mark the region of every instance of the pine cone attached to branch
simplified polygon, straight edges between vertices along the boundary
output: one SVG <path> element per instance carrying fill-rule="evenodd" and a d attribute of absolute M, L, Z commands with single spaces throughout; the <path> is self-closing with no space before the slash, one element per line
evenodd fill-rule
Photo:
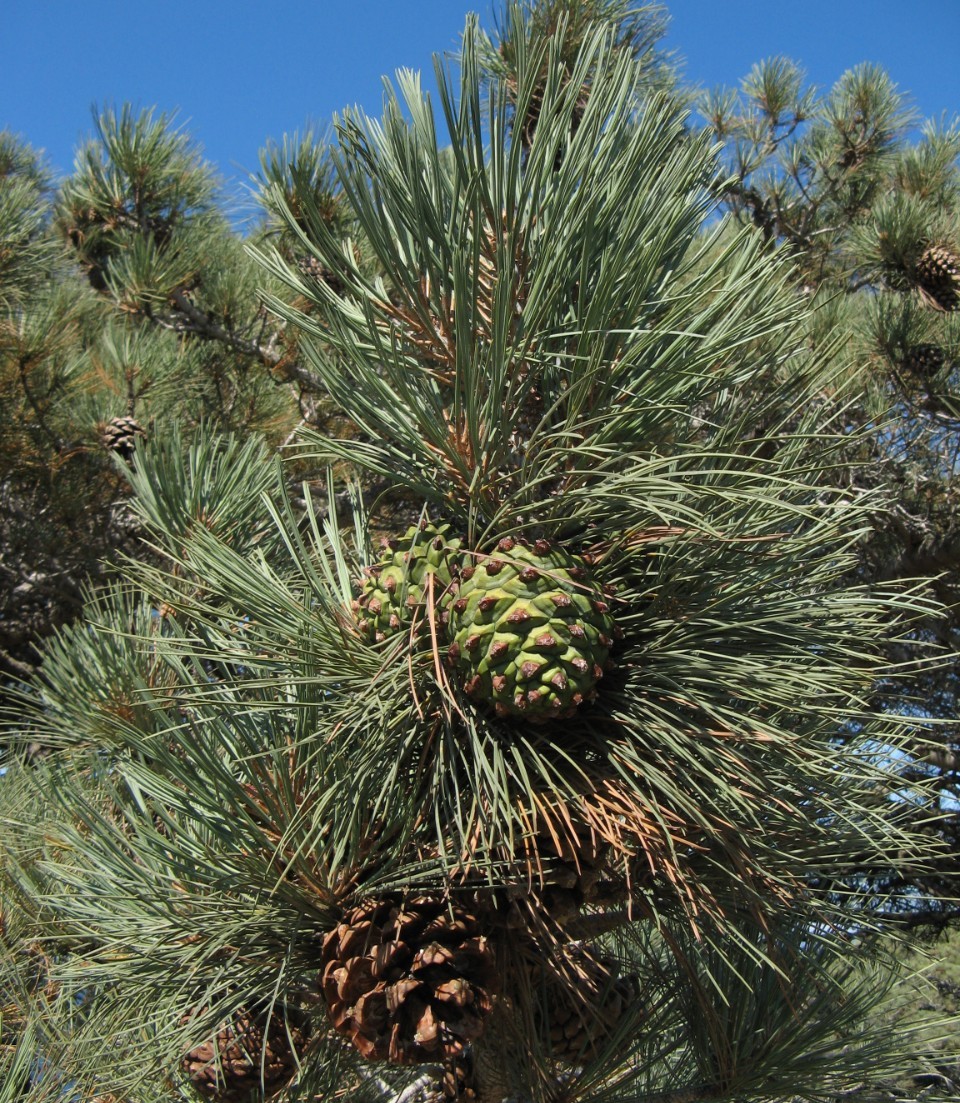
<path fill-rule="evenodd" d="M 542 975 L 533 980 L 543 986 L 542 1009 L 547 1018 L 545 1025 L 548 1031 L 551 1056 L 560 1063 L 578 1065 L 595 1057 L 639 997 L 637 977 L 621 975 L 614 959 L 595 955 L 577 945 L 565 947 L 557 959 L 545 964 Z"/>
<path fill-rule="evenodd" d="M 352 910 L 323 941 L 322 988 L 333 1027 L 349 1039 L 365 1057 L 404 1065 L 439 1061 L 458 1056 L 464 1045 L 479 1036 L 492 1003 L 491 991 L 496 977 L 493 954 L 475 916 L 441 897 L 420 896 L 402 902 L 398 897 L 369 901 Z"/>
<path fill-rule="evenodd" d="M 616 631 L 603 590 L 589 577 L 587 560 L 540 539 L 531 546 L 506 536 L 491 555 L 477 556 L 462 570 L 449 595 L 449 663 L 460 672 L 467 695 L 492 708 L 500 716 L 518 716 L 538 724 L 569 718 L 584 701 L 596 698 L 596 685 L 606 670 Z"/>
<path fill-rule="evenodd" d="M 960 308 L 960 257 L 945 245 L 928 245 L 920 255 L 915 268 L 915 278 L 922 295 L 936 308 L 943 311 L 954 311 Z"/>
<path fill-rule="evenodd" d="M 304 255 L 297 258 L 296 265 L 301 274 L 312 279 L 318 283 L 325 283 L 338 295 L 343 295 L 347 289 L 341 279 L 318 259 L 311 255 Z"/>
<path fill-rule="evenodd" d="M 909 346 L 902 361 L 902 365 L 905 370 L 923 379 L 929 379 L 936 375 L 943 367 L 946 361 L 946 357 L 942 347 L 932 344 L 918 344 Z"/>
<path fill-rule="evenodd" d="M 218 1103 L 243 1103 L 275 1094 L 291 1081 L 297 1070 L 296 1051 L 304 1048 L 311 1032 L 306 1019 L 274 1009 L 270 1016 L 240 1011 L 213 1036 L 182 1057 L 181 1067 L 199 1094 Z"/>
<path fill-rule="evenodd" d="M 101 434 L 101 444 L 106 450 L 114 452 L 127 462 L 131 460 L 135 450 L 138 438 L 146 438 L 146 431 L 133 417 L 125 416 L 112 418 L 104 427 Z"/>

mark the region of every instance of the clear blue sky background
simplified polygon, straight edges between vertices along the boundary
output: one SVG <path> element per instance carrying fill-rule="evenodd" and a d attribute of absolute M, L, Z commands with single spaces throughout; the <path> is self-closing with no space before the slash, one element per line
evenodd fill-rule
<path fill-rule="evenodd" d="M 491 1 L 441 0 L 275 0 L 271 3 L 247 0 L 5 0 L 0 26 L 5 48 L 0 74 L 0 127 L 13 130 L 44 151 L 56 172 L 68 172 L 79 140 L 91 131 L 91 105 L 124 102 L 174 111 L 222 174 L 237 183 L 256 170 L 260 146 L 311 123 L 322 131 L 336 110 L 353 103 L 376 115 L 381 105 L 381 76 L 403 66 L 423 70 L 427 85 L 432 86 L 431 53 L 455 50 L 466 12 L 475 10 L 489 26 L 494 8 Z M 815 84 L 828 87 L 844 69 L 866 59 L 883 65 L 925 116 L 960 116 L 960 0 L 672 0 L 668 5 L 672 19 L 666 45 L 681 57 L 686 80 L 705 87 L 736 83 L 756 61 L 779 52 L 800 61 Z"/>

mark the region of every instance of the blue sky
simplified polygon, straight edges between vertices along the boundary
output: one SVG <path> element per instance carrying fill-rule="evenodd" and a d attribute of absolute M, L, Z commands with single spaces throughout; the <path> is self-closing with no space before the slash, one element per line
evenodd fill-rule
<path fill-rule="evenodd" d="M 276 0 L 269 4 L 245 0 L 83 0 L 6 0 L 2 23 L 6 47 L 0 73 L 0 128 L 10 128 L 44 151 L 55 170 L 69 172 L 77 143 L 91 131 L 91 105 L 129 101 L 141 107 L 154 106 L 177 114 L 223 175 L 240 181 L 257 168 L 258 151 L 265 141 L 312 124 L 323 131 L 334 111 L 353 103 L 377 115 L 381 101 L 381 76 L 404 66 L 431 72 L 431 53 L 454 49 L 467 12 L 475 9 L 489 25 L 494 8 L 490 0 L 356 0 L 351 4 L 321 0 Z M 960 116 L 960 0 L 726 0 L 671 0 L 672 25 L 666 44 L 684 59 L 685 78 L 704 87 L 736 83 L 758 59 L 779 53 L 795 57 L 818 85 L 829 85 L 849 66 L 865 60 L 881 63 L 926 116 Z"/>

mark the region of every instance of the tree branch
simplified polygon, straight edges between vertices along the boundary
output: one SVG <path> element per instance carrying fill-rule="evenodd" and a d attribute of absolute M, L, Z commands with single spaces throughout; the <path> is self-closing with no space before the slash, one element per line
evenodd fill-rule
<path fill-rule="evenodd" d="M 175 290 L 171 297 L 183 320 L 171 317 L 164 318 L 154 317 L 155 323 L 178 332 L 190 332 L 204 339 L 217 341 L 240 353 L 254 358 L 269 368 L 282 370 L 287 376 L 312 393 L 322 393 L 324 389 L 321 378 L 296 361 L 286 359 L 275 349 L 273 340 L 264 343 L 261 339 L 265 328 L 265 320 L 261 323 L 260 336 L 256 339 L 243 338 L 211 319 L 207 313 L 193 304 L 181 290 Z"/>
<path fill-rule="evenodd" d="M 8 673 L 20 678 L 28 679 L 32 677 L 36 674 L 38 668 L 30 665 L 16 658 L 12 655 L 4 648 L 0 645 L 0 667 Z"/>
<path fill-rule="evenodd" d="M 189 300 L 182 290 L 177 289 L 172 293 L 171 298 L 178 310 L 188 321 L 188 326 L 176 320 L 169 320 L 169 328 L 192 332 L 200 336 L 223 343 L 234 350 L 256 358 L 266 365 L 272 367 L 279 363 L 281 357 L 277 352 L 252 340 L 243 338 L 225 328 L 211 319 L 208 313 L 199 308 Z"/>

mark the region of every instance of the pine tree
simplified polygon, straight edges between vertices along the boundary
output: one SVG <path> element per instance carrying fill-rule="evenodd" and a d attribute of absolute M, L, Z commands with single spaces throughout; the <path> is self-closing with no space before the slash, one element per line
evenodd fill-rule
<path fill-rule="evenodd" d="M 786 58 L 773 58 L 754 67 L 737 92 L 719 90 L 705 97 L 703 111 L 715 135 L 725 142 L 731 176 L 723 185 L 723 201 L 739 222 L 757 225 L 770 241 L 789 245 L 795 258 L 797 291 L 823 307 L 813 314 L 810 343 L 829 352 L 841 333 L 852 402 L 847 415 L 853 423 L 873 424 L 874 432 L 858 437 L 843 477 L 860 488 L 887 487 L 893 504 L 877 512 L 868 538 L 860 546 L 856 576 L 865 581 L 924 579 L 943 604 L 944 614 L 924 620 L 908 645 L 898 645 L 895 658 L 902 664 L 937 649 L 945 658 L 938 665 L 922 664 L 909 681 L 890 688 L 890 707 L 918 710 L 952 721 L 957 712 L 956 664 L 949 659 L 960 639 L 955 474 L 960 436 L 958 389 L 960 357 L 960 161 L 960 130 L 955 122 L 927 123 L 918 131 L 907 99 L 880 67 L 864 64 L 851 69 L 823 96 L 805 87 L 802 71 Z M 912 753 L 914 774 L 937 780 L 941 793 L 918 816 L 955 851 L 959 828 L 956 812 L 960 783 L 957 733 L 952 725 L 943 726 L 936 746 L 921 741 Z M 919 917 L 918 892 L 927 898 L 927 920 L 940 924 L 955 918 L 955 861 L 949 858 L 937 877 L 923 870 L 905 874 L 899 886 L 915 921 Z"/>
<path fill-rule="evenodd" d="M 498 55 L 514 59 L 515 78 L 482 67 L 490 42 L 468 21 L 457 74 L 438 67 L 448 150 L 415 75 L 402 74 L 379 123 L 351 112 L 337 124 L 336 193 L 363 249 L 333 228 L 310 171 L 270 193 L 285 232 L 262 249 L 269 303 L 339 417 L 301 435 L 303 454 L 330 467 L 325 513 L 306 486 L 298 512 L 277 461 L 257 442 L 199 430 L 135 444 L 129 470 L 133 507 L 157 554 L 90 598 L 83 621 L 60 632 L 12 720 L 23 742 L 48 751 L 29 765 L 9 759 L 3 850 L 4 952 L 12 977 L 30 945 L 44 946 L 42 983 L 3 986 L 24 1049 L 43 1025 L 25 1099 L 69 1089 L 90 1100 L 565 1100 L 822 1099 L 901 1066 L 901 1029 L 866 1030 L 863 1019 L 884 992 L 886 902 L 870 890 L 823 891 L 861 867 L 936 859 L 936 844 L 914 830 L 899 765 L 924 725 L 883 705 L 877 682 L 896 678 L 883 648 L 938 608 L 917 592 L 849 581 L 875 503 L 837 480 L 852 430 L 817 398 L 838 385 L 835 364 L 807 347 L 808 303 L 794 292 L 791 263 L 753 230 L 711 224 L 719 166 L 671 93 L 651 91 L 645 67 L 601 19 L 569 47 L 563 19 L 540 36 L 514 7 Z M 363 491 L 375 479 L 405 499 L 414 517 L 376 549 Z M 518 126 L 522 105 L 537 102 L 536 127 Z"/>
<path fill-rule="evenodd" d="M 270 338 L 258 297 L 254 265 L 220 209 L 216 178 L 172 119 L 126 108 L 97 115 L 97 136 L 81 150 L 75 173 L 55 189 L 39 158 L 18 138 L 0 135 L 0 382 L 5 413 L 0 439 L 0 677 L 25 676 L 38 665 L 40 642 L 82 610 L 84 583 L 100 578 L 120 556 L 140 552 L 121 469 L 148 436 L 165 433 L 169 424 L 208 421 L 228 430 L 259 433 L 279 444 L 299 421 L 298 392 L 262 369 Z"/>

